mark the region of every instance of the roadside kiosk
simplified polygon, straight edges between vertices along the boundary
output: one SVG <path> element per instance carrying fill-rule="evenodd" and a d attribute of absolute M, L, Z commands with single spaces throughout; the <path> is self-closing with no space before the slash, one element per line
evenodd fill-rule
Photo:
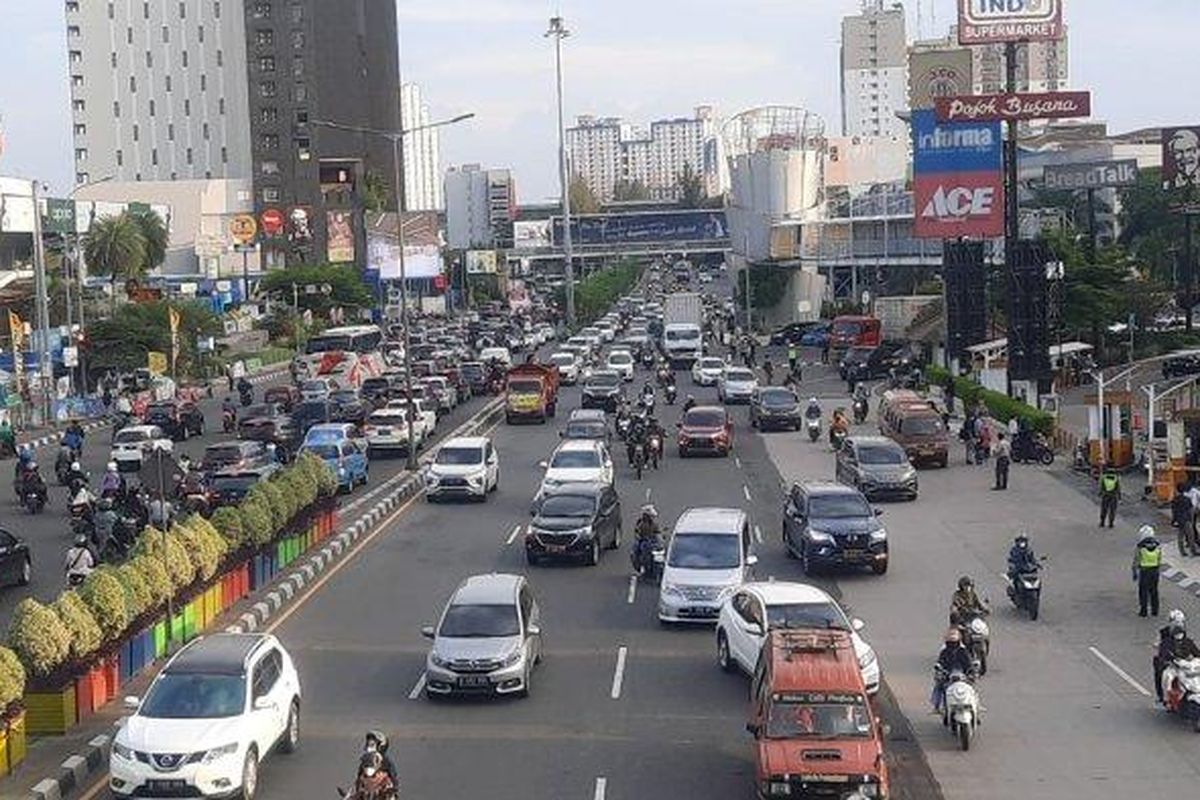
<path fill-rule="evenodd" d="M 1131 465 L 1134 461 L 1133 415 L 1134 395 L 1130 391 L 1110 390 L 1104 392 L 1104 405 L 1103 409 L 1097 408 L 1098 395 L 1095 391 L 1084 397 L 1088 410 L 1088 451 L 1089 463 L 1097 465 L 1105 461 L 1108 466 L 1120 469 Z"/>

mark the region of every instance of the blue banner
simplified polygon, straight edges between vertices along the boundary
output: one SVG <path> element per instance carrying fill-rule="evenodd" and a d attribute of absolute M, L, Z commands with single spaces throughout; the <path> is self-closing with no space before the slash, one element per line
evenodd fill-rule
<path fill-rule="evenodd" d="M 721 210 L 691 210 L 689 211 L 590 215 L 572 218 L 572 239 L 574 245 L 607 245 L 666 244 L 693 242 L 718 242 L 728 240 L 729 234 L 725 212 Z M 555 246 L 562 246 L 562 218 L 553 218 L 553 242 Z"/>
<path fill-rule="evenodd" d="M 1003 165 L 1003 136 L 1000 122 L 979 122 L 947 123 L 937 122 L 935 110 L 916 110 L 912 112 L 914 138 L 914 173 L 920 176 L 940 173 L 999 172 Z"/>

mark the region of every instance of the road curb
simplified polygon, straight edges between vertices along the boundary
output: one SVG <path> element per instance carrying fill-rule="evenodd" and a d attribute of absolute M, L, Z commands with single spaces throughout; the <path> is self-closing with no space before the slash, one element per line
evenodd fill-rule
<path fill-rule="evenodd" d="M 353 545 L 372 531 L 392 512 L 424 491 L 424 482 L 420 474 L 402 473 L 392 478 L 376 491 L 383 493 L 366 495 L 363 499 L 371 502 L 360 506 L 356 503 L 350 506 L 355 509 L 353 521 L 319 547 L 283 571 L 255 597 L 255 602 L 223 631 L 233 633 L 246 633 L 261 630 L 301 597 L 305 588 L 319 581 L 324 573 L 353 549 Z M 30 800 L 62 800 L 78 789 L 86 786 L 90 778 L 107 767 L 111 736 L 101 735 L 92 739 L 83 752 L 68 756 L 55 776 L 42 779 L 30 791 Z M 496 398 L 440 441 L 480 433 L 503 416 L 504 398 Z M 432 455 L 428 453 L 419 460 L 425 464 Z"/>

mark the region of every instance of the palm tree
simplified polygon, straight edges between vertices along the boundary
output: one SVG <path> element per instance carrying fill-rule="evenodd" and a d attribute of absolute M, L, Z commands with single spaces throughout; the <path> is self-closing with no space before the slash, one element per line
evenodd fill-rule
<path fill-rule="evenodd" d="M 164 263 L 169 243 L 169 233 L 163 220 L 155 211 L 147 209 L 125 211 L 126 215 L 131 217 L 137 224 L 145 240 L 145 254 L 143 266 L 139 274 L 129 276 L 135 278 L 140 278 L 147 272 L 158 268 Z"/>
<path fill-rule="evenodd" d="M 135 219 L 126 212 L 118 216 L 103 217 L 93 222 L 84 240 L 84 257 L 91 273 L 109 276 L 112 286 L 114 307 L 116 302 L 115 284 L 119 277 L 139 277 L 143 274 L 146 261 L 147 243 L 141 227 Z"/>

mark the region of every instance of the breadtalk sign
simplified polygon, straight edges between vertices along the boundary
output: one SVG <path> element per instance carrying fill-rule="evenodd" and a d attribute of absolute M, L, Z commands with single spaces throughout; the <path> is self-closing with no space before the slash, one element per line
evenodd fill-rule
<path fill-rule="evenodd" d="M 1063 0 L 959 0 L 959 43 L 963 45 L 974 45 L 1005 42 L 1028 42 L 1060 39 L 1063 34 Z"/>

